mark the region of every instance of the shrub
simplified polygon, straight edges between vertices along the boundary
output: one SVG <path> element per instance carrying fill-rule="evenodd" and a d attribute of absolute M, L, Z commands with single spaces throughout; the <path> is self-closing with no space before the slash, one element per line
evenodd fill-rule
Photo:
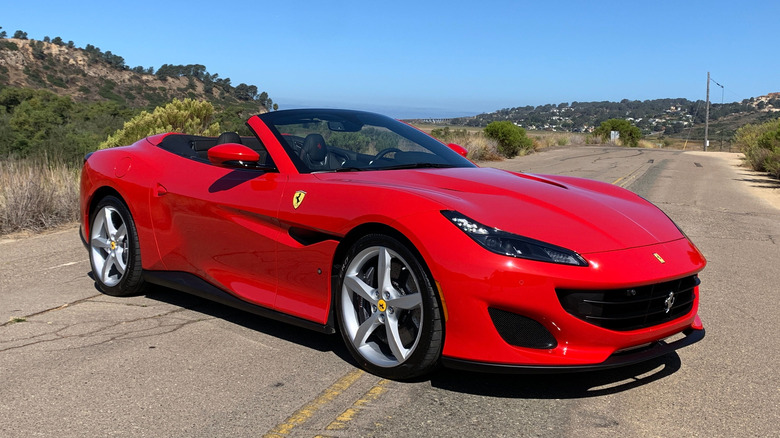
<path fill-rule="evenodd" d="M 131 144 L 147 136 L 168 132 L 179 132 L 196 135 L 217 136 L 220 132 L 220 126 L 218 122 L 211 123 L 215 112 L 213 105 L 209 102 L 186 99 L 182 101 L 175 99 L 170 103 L 156 108 L 152 113 L 144 111 L 124 124 L 123 128 L 118 130 L 97 147 L 100 149 Z"/>
<path fill-rule="evenodd" d="M 641 131 L 638 127 L 632 125 L 629 121 L 622 119 L 610 119 L 603 122 L 592 132 L 596 135 L 601 137 L 603 141 L 609 141 L 611 131 L 618 131 L 620 135 L 620 141 L 625 145 L 632 147 L 637 147 L 642 136 Z"/>
<path fill-rule="evenodd" d="M 734 139 L 735 144 L 742 150 L 748 163 L 754 170 L 770 172 L 775 177 L 780 178 L 780 118 L 760 124 L 748 124 L 738 129 L 735 134 Z"/>
<path fill-rule="evenodd" d="M 533 141 L 527 137 L 525 129 L 517 126 L 509 121 L 496 121 L 488 124 L 484 129 L 484 133 L 486 137 L 496 140 L 498 144 L 498 152 L 502 155 L 508 158 L 512 158 L 520 154 L 524 154 L 533 149 Z"/>
<path fill-rule="evenodd" d="M 467 158 L 474 161 L 499 161 L 503 159 L 498 150 L 496 141 L 488 138 L 478 132 L 477 134 L 468 136 L 467 138 L 461 139 L 456 142 L 468 150 Z"/>
<path fill-rule="evenodd" d="M 498 145 L 497 141 L 486 137 L 483 132 L 478 132 L 470 133 L 465 129 L 452 129 L 448 127 L 436 128 L 431 131 L 431 135 L 445 143 L 454 143 L 464 147 L 467 151 L 467 158 L 473 161 L 498 161 L 503 159 L 502 155 L 498 152 Z"/>
<path fill-rule="evenodd" d="M 11 51 L 18 51 L 19 49 L 18 45 L 16 43 L 8 41 L 4 41 L 6 42 L 0 42 L 0 49 L 4 48 Z"/>

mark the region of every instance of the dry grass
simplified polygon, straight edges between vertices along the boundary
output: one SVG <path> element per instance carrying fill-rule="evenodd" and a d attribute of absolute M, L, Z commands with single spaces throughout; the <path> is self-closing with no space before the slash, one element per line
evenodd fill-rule
<path fill-rule="evenodd" d="M 466 131 L 470 134 L 482 133 L 484 128 L 482 127 L 467 126 L 461 125 L 432 124 L 419 123 L 415 123 L 413 126 L 429 134 L 434 130 L 449 127 L 451 130 Z"/>
<path fill-rule="evenodd" d="M 554 146 L 581 145 L 587 144 L 586 143 L 585 135 L 579 133 L 557 132 L 533 131 L 529 133 L 529 137 L 533 139 L 537 150 Z"/>
<path fill-rule="evenodd" d="M 428 133 L 445 143 L 454 143 L 463 147 L 468 151 L 467 158 L 473 161 L 498 161 L 503 160 L 503 156 L 498 152 L 498 142 L 485 136 L 482 130 L 478 129 L 466 129 L 445 127 L 443 128 L 435 128 Z"/>
<path fill-rule="evenodd" d="M 460 139 L 460 145 L 467 149 L 468 153 L 467 157 L 473 161 L 499 161 L 504 159 L 498 151 L 497 142 L 479 133 Z"/>
<path fill-rule="evenodd" d="M 0 160 L 0 235 L 23 230 L 38 231 L 78 220 L 79 188 L 79 167 L 55 162 L 44 158 L 39 160 Z"/>

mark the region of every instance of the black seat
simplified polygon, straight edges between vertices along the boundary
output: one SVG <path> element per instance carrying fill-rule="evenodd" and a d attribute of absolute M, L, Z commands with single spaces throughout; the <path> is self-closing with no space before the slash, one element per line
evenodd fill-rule
<path fill-rule="evenodd" d="M 324 138 L 319 134 L 314 133 L 306 136 L 300 152 L 300 158 L 309 169 L 313 171 L 318 170 L 324 170 L 328 169 L 328 150 Z"/>
<path fill-rule="evenodd" d="M 229 143 L 233 143 L 242 144 L 241 137 L 237 133 L 233 132 L 223 132 L 218 138 L 216 143 L 217 145 Z"/>

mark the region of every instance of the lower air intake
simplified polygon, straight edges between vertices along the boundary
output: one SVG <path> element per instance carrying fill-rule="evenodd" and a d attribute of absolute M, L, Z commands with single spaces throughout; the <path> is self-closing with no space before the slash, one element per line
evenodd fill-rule
<path fill-rule="evenodd" d="M 540 323 L 532 319 L 510 312 L 494 308 L 487 308 L 490 316 L 498 332 L 504 340 L 511 345 L 521 347 L 539 349 L 551 349 L 557 347 L 557 342 L 553 335 Z"/>

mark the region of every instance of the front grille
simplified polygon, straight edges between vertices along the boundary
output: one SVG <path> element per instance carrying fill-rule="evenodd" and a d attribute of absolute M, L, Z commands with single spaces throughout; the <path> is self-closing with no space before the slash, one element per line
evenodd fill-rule
<path fill-rule="evenodd" d="M 675 319 L 691 312 L 694 300 L 694 289 L 700 282 L 697 275 L 658 284 L 631 288 L 602 290 L 579 290 L 557 289 L 556 293 L 561 304 L 566 311 L 576 317 L 603 328 L 620 331 L 626 331 L 649 327 Z"/>

